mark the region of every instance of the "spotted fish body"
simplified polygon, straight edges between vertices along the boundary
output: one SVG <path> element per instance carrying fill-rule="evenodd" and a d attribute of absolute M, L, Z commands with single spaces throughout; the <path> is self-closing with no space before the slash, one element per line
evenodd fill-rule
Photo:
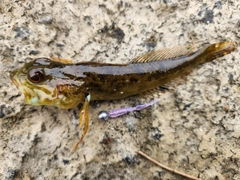
<path fill-rule="evenodd" d="M 164 84 L 188 71 L 197 65 L 204 63 L 225 55 L 229 53 L 235 49 L 235 44 L 232 42 L 224 42 L 221 43 L 209 45 L 193 53 L 187 46 L 182 54 L 178 52 L 181 56 L 174 57 L 176 53 L 169 56 L 174 58 L 163 59 L 167 54 L 163 57 L 160 57 L 168 50 L 169 53 L 176 51 L 175 50 L 169 51 L 169 49 L 153 52 L 140 56 L 133 60 L 133 63 L 127 64 L 112 64 L 88 62 L 73 64 L 58 62 L 45 58 L 39 58 L 31 62 L 25 64 L 23 67 L 12 72 L 11 77 L 12 81 L 16 84 L 25 95 L 25 101 L 27 104 L 38 105 L 53 105 L 62 108 L 72 108 L 83 102 L 87 94 L 91 94 L 91 100 L 108 100 L 124 98 L 136 94 L 149 90 Z M 41 75 L 40 79 L 32 80 L 30 78 L 40 78 L 36 75 Z"/>
<path fill-rule="evenodd" d="M 138 57 L 128 64 L 115 64 L 88 62 L 84 62 L 75 64 L 67 63 L 46 58 L 39 58 L 26 64 L 22 67 L 16 70 L 11 73 L 11 78 L 14 83 L 25 95 L 25 103 L 33 105 L 51 105 L 66 109 L 75 107 L 79 104 L 83 104 L 83 109 L 80 114 L 80 127 L 85 120 L 85 125 L 82 137 L 74 149 L 79 145 L 88 130 L 89 121 L 88 112 L 88 105 L 90 100 L 107 100 L 120 99 L 152 89 L 169 82 L 187 72 L 196 66 L 213 60 L 217 58 L 221 57 L 234 51 L 236 47 L 235 43 L 226 41 L 226 42 L 219 43 L 208 45 L 194 52 L 191 47 L 181 46 L 183 47 L 170 48 L 148 53 Z"/>

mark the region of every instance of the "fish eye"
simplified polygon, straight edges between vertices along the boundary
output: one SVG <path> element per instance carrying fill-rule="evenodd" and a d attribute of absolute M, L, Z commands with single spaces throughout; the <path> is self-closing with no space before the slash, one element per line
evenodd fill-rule
<path fill-rule="evenodd" d="M 33 83 L 40 83 L 44 81 L 45 79 L 45 74 L 43 70 L 41 69 L 31 69 L 28 73 L 28 80 L 32 82 Z"/>

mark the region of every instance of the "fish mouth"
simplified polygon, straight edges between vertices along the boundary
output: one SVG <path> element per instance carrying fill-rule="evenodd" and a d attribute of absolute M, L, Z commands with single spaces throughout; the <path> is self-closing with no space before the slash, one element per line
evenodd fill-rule
<path fill-rule="evenodd" d="M 30 104 L 35 105 L 33 104 L 37 105 L 39 102 L 38 101 L 38 97 L 37 96 L 32 94 L 33 92 L 31 91 L 27 88 L 23 88 L 22 91 L 25 97 L 25 104 Z"/>
<path fill-rule="evenodd" d="M 10 73 L 10 78 L 14 84 L 18 87 L 20 86 L 19 81 L 19 79 L 17 77 L 18 73 L 18 69 L 16 70 L 14 70 L 14 71 Z"/>
<path fill-rule="evenodd" d="M 26 82 L 22 82 L 20 78 L 19 77 L 19 69 L 17 69 L 13 71 L 10 74 L 10 78 L 12 81 L 20 91 L 24 94 L 25 98 L 24 99 L 26 104 L 30 104 L 39 105 L 39 98 L 35 92 L 30 89 L 30 88 L 26 86 Z"/>

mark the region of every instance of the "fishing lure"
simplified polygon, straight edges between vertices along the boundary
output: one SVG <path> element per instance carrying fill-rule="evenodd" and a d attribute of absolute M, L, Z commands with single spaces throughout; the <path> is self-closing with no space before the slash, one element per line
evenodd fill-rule
<path fill-rule="evenodd" d="M 131 112 L 138 111 L 140 111 L 160 101 L 160 98 L 156 99 L 148 103 L 135 106 L 136 107 L 128 107 L 116 109 L 112 110 L 108 112 L 107 111 L 103 111 L 99 112 L 98 117 L 99 120 L 106 121 L 110 118 L 115 118 Z"/>
<path fill-rule="evenodd" d="M 149 90 L 160 86 L 184 74 L 196 66 L 216 59 L 230 53 L 235 50 L 237 44 L 227 41 L 224 42 L 208 45 L 194 52 L 192 46 L 183 46 L 172 48 L 168 48 L 148 53 L 138 57 L 128 64 L 116 64 L 89 62 L 84 62 L 73 64 L 61 59 L 38 58 L 32 61 L 27 63 L 22 67 L 16 70 L 11 73 L 11 79 L 25 96 L 25 103 L 33 105 L 51 105 L 66 109 L 73 108 L 82 103 L 82 108 L 80 111 L 80 128 L 84 125 L 81 138 L 74 148 L 75 151 L 77 146 L 81 143 L 89 128 L 89 115 L 88 110 L 90 101 L 99 100 L 110 100 L 123 98 Z"/>

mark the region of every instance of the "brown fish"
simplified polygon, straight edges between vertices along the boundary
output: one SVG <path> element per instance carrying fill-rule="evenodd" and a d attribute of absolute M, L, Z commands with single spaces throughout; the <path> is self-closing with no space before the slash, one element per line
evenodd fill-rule
<path fill-rule="evenodd" d="M 196 66 L 223 56 L 230 53 L 235 50 L 237 44 L 227 41 L 224 42 L 208 45 L 194 52 L 192 47 L 183 46 L 172 48 L 167 48 L 162 50 L 151 52 L 136 58 L 129 64 L 116 64 L 89 62 L 84 62 L 75 64 L 67 63 L 59 59 L 38 58 L 31 62 L 27 63 L 22 67 L 16 70 L 11 73 L 11 78 L 14 83 L 21 91 L 25 96 L 25 103 L 33 105 L 51 105 L 66 109 L 75 107 L 79 104 L 84 104 L 80 113 L 80 128 L 84 120 L 84 127 L 81 139 L 74 148 L 74 151 L 82 141 L 88 130 L 89 122 L 88 108 L 90 100 L 110 100 L 123 98 L 152 89 L 169 82 L 187 72 Z"/>

